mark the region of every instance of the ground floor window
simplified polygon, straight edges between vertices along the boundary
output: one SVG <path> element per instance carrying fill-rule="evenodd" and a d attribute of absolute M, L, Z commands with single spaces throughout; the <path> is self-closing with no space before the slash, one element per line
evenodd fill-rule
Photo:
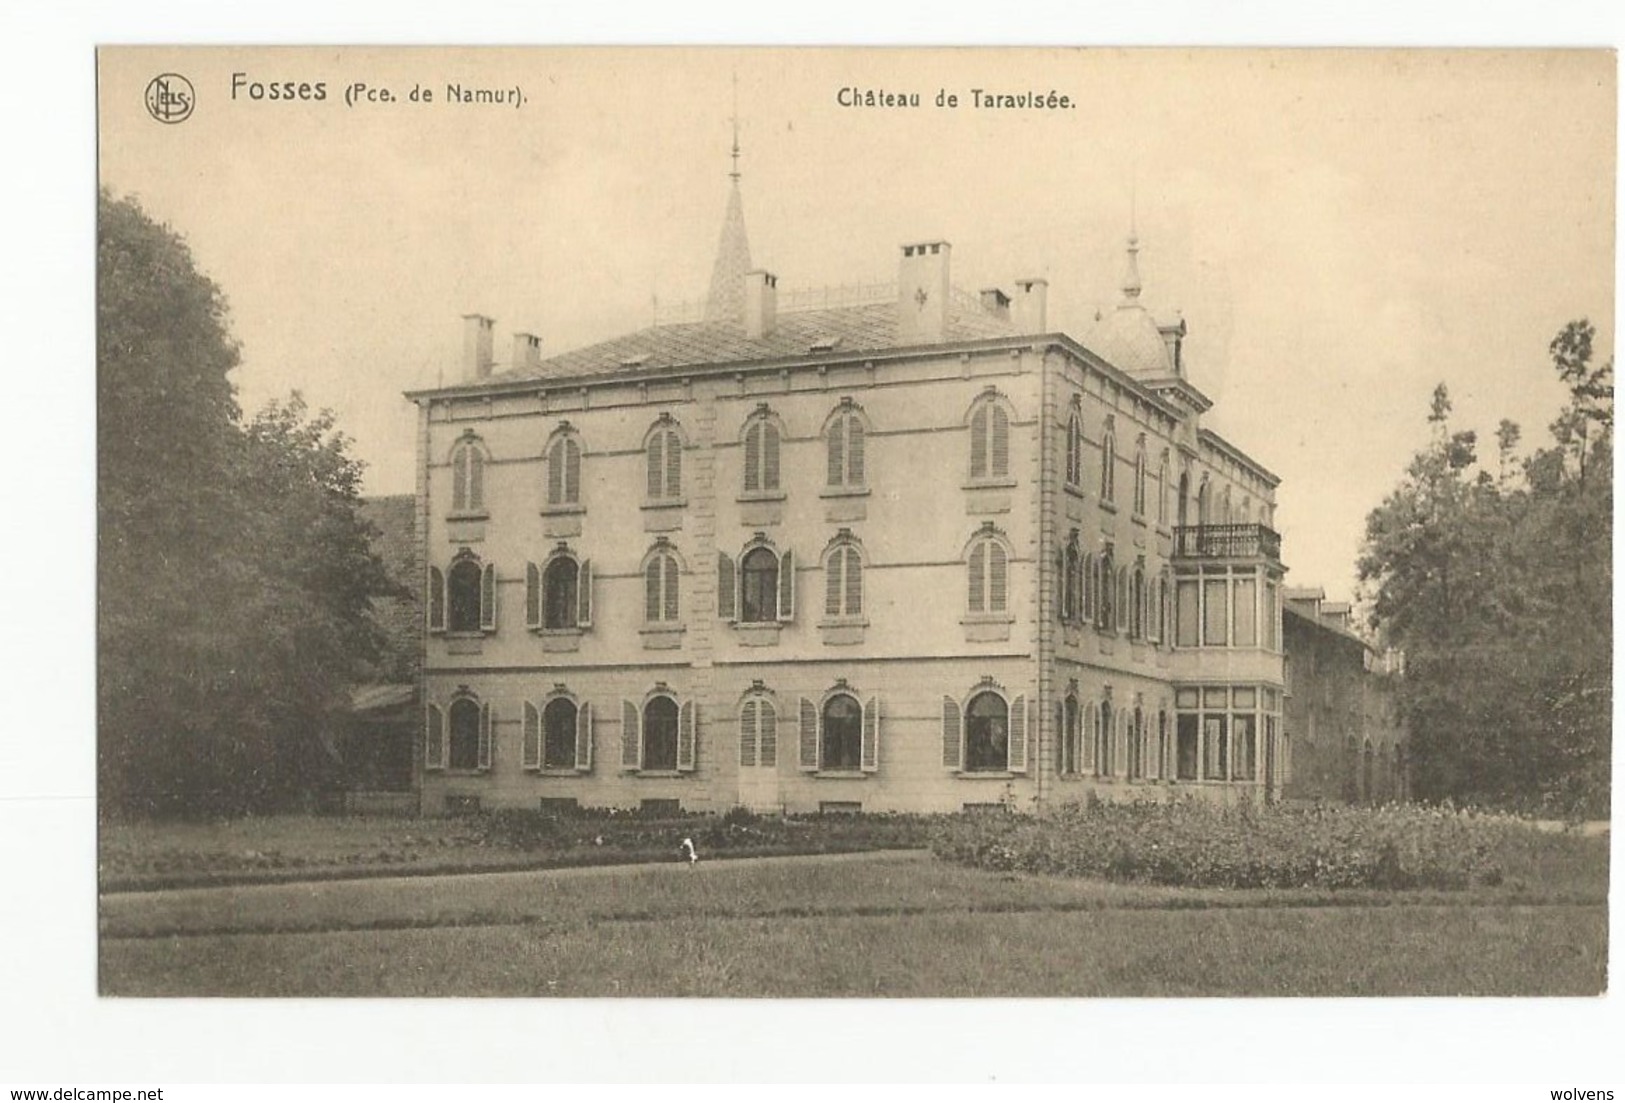
<path fill-rule="evenodd" d="M 449 710 L 449 768 L 456 770 L 475 770 L 479 765 L 480 710 L 478 703 L 468 698 L 460 698 L 451 704 Z"/>
<path fill-rule="evenodd" d="M 1008 707 L 1002 697 L 992 692 L 983 692 L 973 698 L 966 710 L 966 739 L 964 768 L 968 771 L 1003 771 L 1008 769 Z"/>
<path fill-rule="evenodd" d="M 643 758 L 642 769 L 649 771 L 673 771 L 677 770 L 678 728 L 678 705 L 670 697 L 656 696 L 645 705 L 643 720 Z"/>
<path fill-rule="evenodd" d="M 825 704 L 823 710 L 821 768 L 828 770 L 857 770 L 861 768 L 862 710 L 857 700 L 848 694 L 834 694 Z"/>
<path fill-rule="evenodd" d="M 576 747 L 577 709 L 574 703 L 566 698 L 560 697 L 548 703 L 543 714 L 544 737 L 542 766 L 547 769 L 571 769 L 576 765 Z"/>
<path fill-rule="evenodd" d="M 1279 692 L 1269 687 L 1243 686 L 1180 687 L 1176 692 L 1175 776 L 1180 780 L 1253 781 L 1259 778 L 1260 755 L 1274 752 L 1273 746 L 1259 747 L 1260 727 L 1272 741 L 1278 720 Z"/>

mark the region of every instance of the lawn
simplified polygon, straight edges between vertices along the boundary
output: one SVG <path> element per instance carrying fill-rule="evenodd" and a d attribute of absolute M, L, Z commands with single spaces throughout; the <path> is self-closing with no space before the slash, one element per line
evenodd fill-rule
<path fill-rule="evenodd" d="M 916 855 L 874 855 L 579 870 L 108 895 L 102 907 L 101 988 L 108 995 L 1036 996 L 1597 994 L 1606 984 L 1606 840 L 1592 854 L 1602 876 L 1542 891 L 1504 886 L 1462 892 L 1186 889 L 968 869 Z"/>

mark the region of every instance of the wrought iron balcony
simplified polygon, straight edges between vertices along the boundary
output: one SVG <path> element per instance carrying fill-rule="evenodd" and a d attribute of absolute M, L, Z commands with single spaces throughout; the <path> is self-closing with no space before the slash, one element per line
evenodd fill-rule
<path fill-rule="evenodd" d="M 1174 558 L 1221 559 L 1236 559 L 1261 558 L 1276 562 L 1280 561 L 1280 535 L 1261 523 L 1179 526 L 1174 529 Z"/>

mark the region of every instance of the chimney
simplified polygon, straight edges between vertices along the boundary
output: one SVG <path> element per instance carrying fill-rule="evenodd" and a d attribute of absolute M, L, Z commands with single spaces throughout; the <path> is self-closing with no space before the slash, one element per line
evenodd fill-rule
<path fill-rule="evenodd" d="M 513 336 L 513 344 L 512 369 L 517 370 L 533 370 L 539 368 L 541 361 L 541 338 L 535 335 L 516 331 Z"/>
<path fill-rule="evenodd" d="M 983 309 L 988 313 L 1002 320 L 1008 320 L 1010 313 L 1009 309 L 1011 300 L 1001 289 L 995 287 L 981 290 L 980 299 Z"/>
<path fill-rule="evenodd" d="M 1046 332 L 1047 320 L 1047 295 L 1048 281 L 1042 278 L 1024 278 L 1016 281 L 1016 292 L 1013 309 L 1013 315 L 1018 331 L 1025 334 L 1038 334 Z"/>
<path fill-rule="evenodd" d="M 898 340 L 903 345 L 940 342 L 945 338 L 948 310 L 951 245 L 944 240 L 903 246 L 899 272 Z"/>
<path fill-rule="evenodd" d="M 760 339 L 773 332 L 776 320 L 776 276 L 764 270 L 758 269 L 745 274 L 745 307 L 744 326 L 746 338 Z"/>
<path fill-rule="evenodd" d="M 483 380 L 490 375 L 493 364 L 493 335 L 494 319 L 478 314 L 463 315 L 464 325 L 463 358 L 464 381 L 472 383 Z"/>

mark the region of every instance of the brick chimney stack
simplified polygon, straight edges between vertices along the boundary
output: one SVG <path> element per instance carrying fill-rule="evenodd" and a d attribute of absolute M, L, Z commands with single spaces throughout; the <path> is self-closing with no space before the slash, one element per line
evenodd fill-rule
<path fill-rule="evenodd" d="M 516 331 L 513 336 L 513 345 L 512 368 L 516 370 L 534 369 L 539 367 L 541 360 L 541 338 L 535 335 Z"/>
<path fill-rule="evenodd" d="M 493 339 L 494 319 L 478 314 L 464 314 L 463 368 L 464 382 L 480 382 L 490 376 L 493 364 Z"/>
<path fill-rule="evenodd" d="M 745 304 L 744 327 L 746 338 L 760 339 L 773 332 L 776 322 L 777 276 L 759 268 L 745 274 Z"/>

